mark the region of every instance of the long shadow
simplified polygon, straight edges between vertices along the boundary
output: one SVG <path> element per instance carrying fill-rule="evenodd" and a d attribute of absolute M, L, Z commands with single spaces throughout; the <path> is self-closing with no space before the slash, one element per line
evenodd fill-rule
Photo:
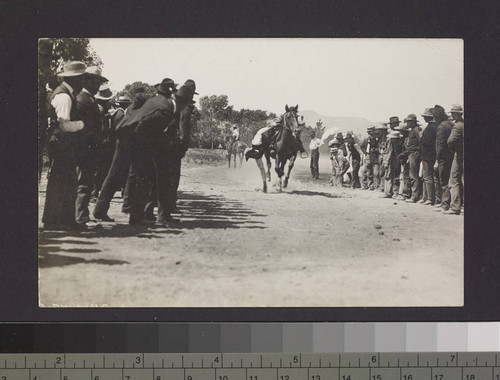
<path fill-rule="evenodd" d="M 83 258 L 79 257 L 75 257 L 67 256 L 56 254 L 51 254 L 46 252 L 42 249 L 40 249 L 39 256 L 39 267 L 42 268 L 59 267 L 72 265 L 84 263 L 85 264 L 117 265 L 130 264 L 129 262 L 120 260 L 100 259 L 95 259 L 87 260 Z"/>
<path fill-rule="evenodd" d="M 312 196 L 321 196 L 329 198 L 342 198 L 340 197 L 342 196 L 329 193 L 312 191 L 304 190 L 294 190 L 286 193 L 289 194 L 299 195 Z"/>
<path fill-rule="evenodd" d="M 207 195 L 196 192 L 180 192 L 179 196 L 180 200 L 180 204 L 183 212 L 178 229 L 192 229 L 196 228 L 211 229 L 233 229 L 237 228 L 260 229 L 266 229 L 264 222 L 255 220 L 256 217 L 261 217 L 266 216 L 250 210 L 240 201 L 226 198 L 218 195 Z"/>

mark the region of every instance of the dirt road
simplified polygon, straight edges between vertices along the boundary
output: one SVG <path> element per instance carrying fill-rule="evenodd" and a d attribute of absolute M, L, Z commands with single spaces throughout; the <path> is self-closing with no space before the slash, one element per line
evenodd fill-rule
<path fill-rule="evenodd" d="M 179 206 L 183 212 L 179 228 L 128 226 L 128 215 L 120 214 L 121 198 L 114 198 L 109 214 L 116 219 L 116 223 L 102 223 L 102 229 L 77 233 L 49 231 L 40 232 L 39 267 L 40 306 L 234 307 L 253 306 L 274 307 L 299 306 L 459 306 L 463 304 L 463 216 L 443 215 L 432 207 L 379 198 L 382 193 L 327 186 L 329 163 L 321 161 L 321 179 L 313 182 L 309 179 L 308 160 L 298 160 L 288 188 L 280 194 L 271 185 L 269 194 L 260 192 L 260 175 L 254 162 L 245 163 L 242 169 L 229 169 L 222 166 L 188 167 L 183 169 Z M 42 186 L 39 204 L 43 207 L 44 195 Z"/>

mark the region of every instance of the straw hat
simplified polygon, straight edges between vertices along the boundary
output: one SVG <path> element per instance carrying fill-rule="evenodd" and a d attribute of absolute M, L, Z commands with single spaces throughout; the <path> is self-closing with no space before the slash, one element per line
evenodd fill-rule
<path fill-rule="evenodd" d="M 461 105 L 459 104 L 453 104 L 451 108 L 450 113 L 459 113 L 463 114 L 463 109 Z"/>
<path fill-rule="evenodd" d="M 103 83 L 106 82 L 108 82 L 108 79 L 102 76 L 101 70 L 96 66 L 91 66 L 87 68 L 86 67 L 85 73 L 87 76 L 98 79 L 99 80 Z"/>
<path fill-rule="evenodd" d="M 110 83 L 108 82 L 102 85 L 101 85 L 98 92 L 95 96 L 96 99 L 105 100 L 109 100 L 116 96 L 117 92 L 118 91 L 114 91 L 110 90 Z"/>
<path fill-rule="evenodd" d="M 86 73 L 86 68 L 87 68 L 84 62 L 78 61 L 72 61 L 65 63 L 63 67 L 63 71 L 60 73 L 58 73 L 58 76 L 65 77 L 71 77 L 78 76 L 82 75 Z"/>

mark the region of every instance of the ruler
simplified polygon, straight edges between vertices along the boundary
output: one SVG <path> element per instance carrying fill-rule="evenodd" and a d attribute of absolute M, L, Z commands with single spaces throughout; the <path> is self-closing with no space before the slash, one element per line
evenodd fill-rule
<path fill-rule="evenodd" d="M 205 353 L 128 353 L 124 354 L 110 353 L 81 354 L 75 353 L 63 354 L 0 354 L 0 380 L 500 380 L 500 352 L 457 352 L 383 353 Z"/>

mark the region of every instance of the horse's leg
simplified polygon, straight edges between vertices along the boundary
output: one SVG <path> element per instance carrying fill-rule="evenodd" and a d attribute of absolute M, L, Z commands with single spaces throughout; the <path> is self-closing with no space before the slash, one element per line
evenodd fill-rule
<path fill-rule="evenodd" d="M 297 156 L 292 156 L 294 157 L 291 157 L 288 163 L 288 168 L 287 173 L 284 179 L 284 183 L 283 187 L 286 188 L 288 184 L 288 182 L 292 168 L 293 168 L 296 157 Z"/>
<path fill-rule="evenodd" d="M 270 156 L 268 152 L 265 153 L 265 154 L 267 166 L 267 179 L 270 183 L 271 179 L 271 169 L 272 163 L 271 165 L 271 160 Z"/>
<path fill-rule="evenodd" d="M 277 174 L 278 177 L 277 182 L 277 188 L 280 193 L 282 190 L 282 178 L 284 171 L 284 162 L 281 162 L 281 160 L 278 153 L 276 154 L 275 165 L 275 170 Z"/>
<path fill-rule="evenodd" d="M 255 160 L 260 171 L 263 183 L 263 192 L 266 193 L 267 193 L 267 188 L 266 175 L 264 167 L 264 165 L 261 158 Z"/>
<path fill-rule="evenodd" d="M 231 168 L 231 152 L 228 152 L 228 168 Z"/>
<path fill-rule="evenodd" d="M 235 152 L 233 157 L 234 163 L 234 167 L 235 169 L 237 164 L 236 159 L 237 153 Z"/>
<path fill-rule="evenodd" d="M 243 159 L 244 153 L 244 151 L 240 151 L 238 155 L 239 155 L 240 162 L 239 167 L 240 169 L 242 166 Z"/>

